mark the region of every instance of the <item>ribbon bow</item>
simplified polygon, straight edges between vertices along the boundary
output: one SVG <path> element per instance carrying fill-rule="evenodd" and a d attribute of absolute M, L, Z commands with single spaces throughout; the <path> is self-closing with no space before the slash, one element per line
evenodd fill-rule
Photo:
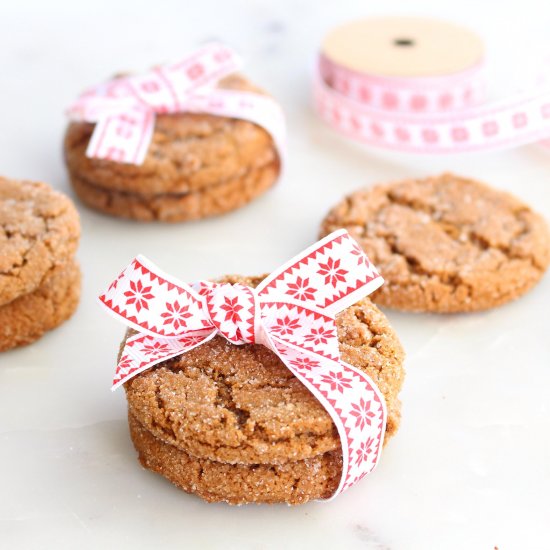
<path fill-rule="evenodd" d="M 267 277 L 255 288 L 202 281 L 191 286 L 167 274 L 140 255 L 112 282 L 108 289 L 99 299 L 109 312 L 139 333 L 127 339 L 113 382 L 113 390 L 139 373 L 163 361 L 185 353 L 219 335 L 236 345 L 257 343 L 264 345 L 276 354 L 286 366 L 314 395 L 330 414 L 339 432 L 343 455 L 343 469 L 339 487 L 331 499 L 374 469 L 379 459 L 385 430 L 386 410 L 383 395 L 367 374 L 341 360 L 335 315 L 375 290 L 383 283 L 383 279 L 358 245 L 345 230 L 339 230 L 319 241 Z"/>
<path fill-rule="evenodd" d="M 281 108 L 268 96 L 239 90 L 220 89 L 215 87 L 221 78 L 235 72 L 242 64 L 241 60 L 229 47 L 214 43 L 204 47 L 178 62 L 157 67 L 142 75 L 119 77 L 85 91 L 67 111 L 69 118 L 76 121 L 96 123 L 86 154 L 90 157 L 110 160 L 123 163 L 140 164 L 144 161 L 153 133 L 156 114 L 170 114 L 182 112 L 204 113 L 247 120 L 262 126 L 272 136 L 280 154 L 283 150 L 284 134 L 284 119 Z"/>

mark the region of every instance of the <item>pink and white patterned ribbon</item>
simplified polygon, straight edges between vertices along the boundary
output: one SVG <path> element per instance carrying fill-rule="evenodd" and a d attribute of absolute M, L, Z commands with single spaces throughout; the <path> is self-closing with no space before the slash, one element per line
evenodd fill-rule
<path fill-rule="evenodd" d="M 234 344 L 262 344 L 274 352 L 286 366 L 313 394 L 330 414 L 338 430 L 343 454 L 343 467 L 341 479 L 333 498 L 371 472 L 379 461 L 385 430 L 387 413 L 383 395 L 368 375 L 343 361 L 340 357 L 335 315 L 375 290 L 383 283 L 383 279 L 358 245 L 344 229 L 331 234 L 304 251 L 267 277 L 255 288 L 244 286 L 201 281 L 191 286 L 165 273 L 145 258 L 138 256 L 111 284 L 106 292 L 99 297 L 101 303 L 111 314 L 139 332 L 127 339 L 113 382 L 113 390 L 143 371 L 169 359 L 185 353 L 219 335 Z"/>
<path fill-rule="evenodd" d="M 264 128 L 272 137 L 281 157 L 283 156 L 285 136 L 285 125 L 283 111 L 274 100 L 267 96 L 251 92 L 215 88 L 220 79 L 236 71 L 243 64 L 236 53 L 222 44 L 211 43 L 178 62 L 157 67 L 145 74 L 119 77 L 89 89 L 80 96 L 67 112 L 70 120 L 96 123 L 86 154 L 90 157 L 138 165 L 143 163 L 153 134 L 156 114 L 171 114 L 183 112 L 202 113 L 247 120 Z"/>
<path fill-rule="evenodd" d="M 479 64 L 459 73 L 432 77 L 390 77 L 360 73 L 337 64 L 321 53 L 314 81 L 314 101 L 316 109 L 322 119 L 339 132 L 355 140 L 372 146 L 398 151 L 418 153 L 454 153 L 493 150 L 514 147 L 550 138 L 550 88 L 546 85 L 494 103 L 484 103 L 483 66 Z"/>

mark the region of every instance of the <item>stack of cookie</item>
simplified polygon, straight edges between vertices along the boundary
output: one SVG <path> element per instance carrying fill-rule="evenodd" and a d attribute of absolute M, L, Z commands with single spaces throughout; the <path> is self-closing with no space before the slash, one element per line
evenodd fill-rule
<path fill-rule="evenodd" d="M 78 213 L 69 199 L 63 195 L 54 191 L 47 184 L 0 179 L 0 351 L 27 344 L 35 340 L 70 317 L 78 304 L 80 293 L 80 271 L 74 256 L 77 248 L 80 232 Z"/>
<path fill-rule="evenodd" d="M 84 122 L 74 122 L 69 125 L 65 139 L 65 157 L 72 185 L 82 201 L 91 207 L 111 215 L 143 221 L 157 220 L 171 222 L 192 220 L 217 215 L 239 208 L 261 194 L 274 184 L 280 172 L 280 160 L 274 141 L 265 129 L 249 121 L 212 115 L 184 112 L 157 116 L 151 142 L 143 164 L 137 165 L 86 157 L 86 151 L 95 125 Z M 263 93 L 240 75 L 233 75 L 220 80 L 220 88 Z"/>
<path fill-rule="evenodd" d="M 270 350 L 260 345 L 233 345 L 219 335 L 205 344 L 143 372 L 126 383 L 131 436 L 143 466 L 162 475 L 187 492 L 196 494 L 208 501 L 225 501 L 232 504 L 253 503 L 278 503 L 301 504 L 313 499 L 328 498 L 336 490 L 341 474 L 342 460 L 339 436 L 329 414 L 309 391 Z M 404 377 L 402 347 L 384 315 L 366 298 L 337 315 L 337 323 L 342 359 L 367 373 L 385 396 L 388 414 L 385 442 L 397 431 L 400 419 L 400 403 L 398 396 Z M 256 286 L 261 279 L 227 278 L 225 282 Z"/>

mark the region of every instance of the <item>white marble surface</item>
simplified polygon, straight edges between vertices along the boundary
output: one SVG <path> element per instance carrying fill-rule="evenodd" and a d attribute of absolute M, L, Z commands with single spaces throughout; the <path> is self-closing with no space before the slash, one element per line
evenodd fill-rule
<path fill-rule="evenodd" d="M 505 50 L 545 31 L 550 14 L 548 4 L 527 0 L 520 3 L 430 1 L 370 3 L 346 0 L 200 1 L 50 2 L 0 2 L 0 173 L 14 177 L 42 179 L 70 193 L 62 162 L 63 108 L 81 89 L 121 69 L 140 69 L 175 57 L 207 38 L 218 37 L 239 48 L 248 60 L 247 72 L 279 98 L 289 116 L 289 167 L 282 183 L 251 206 L 222 218 L 179 226 L 141 225 L 104 217 L 80 206 L 83 232 L 79 256 L 84 272 L 83 299 L 74 319 L 30 347 L 0 356 L 0 549 L 192 548 L 225 549 L 333 548 L 385 550 L 446 549 L 544 549 L 550 547 L 550 348 L 548 321 L 550 276 L 522 300 L 483 314 L 447 316 L 388 314 L 408 352 L 402 429 L 388 447 L 378 471 L 331 504 L 313 503 L 301 507 L 208 505 L 139 467 L 127 433 L 123 392 L 109 392 L 115 354 L 123 328 L 100 312 L 93 299 L 101 288 L 138 251 L 188 281 L 230 272 L 259 273 L 276 266 L 315 240 L 319 221 L 332 203 L 356 187 L 382 180 L 454 170 L 516 192 L 550 218 L 550 155 L 535 147 L 477 156 L 435 158 L 372 154 L 339 139 L 314 118 L 308 103 L 308 68 L 320 36 L 330 25 L 359 15 L 403 12 L 447 17 L 474 26 Z"/>

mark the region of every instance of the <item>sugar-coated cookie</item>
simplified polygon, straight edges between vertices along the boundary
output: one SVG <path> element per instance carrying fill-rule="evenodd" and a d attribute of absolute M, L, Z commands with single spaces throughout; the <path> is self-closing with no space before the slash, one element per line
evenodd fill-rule
<path fill-rule="evenodd" d="M 473 180 L 450 174 L 435 177 L 404 181 L 371 187 L 354 192 L 332 209 L 322 224 L 321 236 L 344 227 L 367 252 L 387 282 L 370 297 L 378 304 L 407 311 L 459 312 L 482 310 L 498 306 L 521 296 L 537 283 L 550 263 L 550 233 L 544 219 L 516 197 Z"/>
<path fill-rule="evenodd" d="M 46 332 L 55 328 L 70 317 L 74 312 L 78 304 L 80 296 L 80 284 L 81 276 L 79 266 L 75 261 L 71 260 L 65 264 L 61 264 L 52 269 L 38 288 L 0 307 L 0 351 L 28 344 L 36 340 Z"/>
<path fill-rule="evenodd" d="M 74 258 L 79 239 L 80 230 L 78 213 L 69 199 L 43 183 L 10 180 L 0 177 L 0 351 L 30 343 L 71 316 L 77 306 L 80 294 L 80 270 Z"/>
<path fill-rule="evenodd" d="M 58 264 L 70 260 L 76 251 L 80 233 L 79 216 L 70 199 L 43 183 L 10 180 L 0 177 L 0 307 L 16 298 L 37 288 L 49 271 Z"/>

